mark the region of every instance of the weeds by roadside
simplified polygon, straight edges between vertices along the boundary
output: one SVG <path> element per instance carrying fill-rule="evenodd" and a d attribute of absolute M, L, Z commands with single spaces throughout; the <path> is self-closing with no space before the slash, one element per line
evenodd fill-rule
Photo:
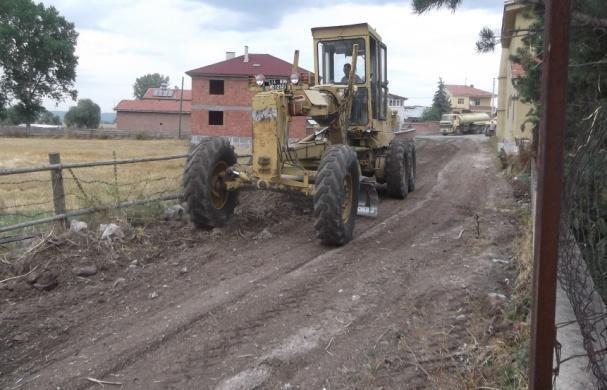
<path fill-rule="evenodd" d="M 500 384 L 504 390 L 526 389 L 528 381 L 528 347 L 530 333 L 529 324 L 532 288 L 532 264 L 533 260 L 532 245 L 532 224 L 529 212 L 524 212 L 520 217 L 521 234 L 515 245 L 517 249 L 515 256 L 517 275 L 515 282 L 511 301 L 504 313 L 505 317 L 512 325 L 512 330 L 505 335 L 500 341 L 503 358 L 498 363 L 500 378 Z"/>

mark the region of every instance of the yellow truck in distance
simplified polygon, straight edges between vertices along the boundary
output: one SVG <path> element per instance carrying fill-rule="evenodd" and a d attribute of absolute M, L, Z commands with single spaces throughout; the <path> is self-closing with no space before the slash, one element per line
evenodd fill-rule
<path fill-rule="evenodd" d="M 440 128 L 441 134 L 446 135 L 477 134 L 485 133 L 490 126 L 491 118 L 488 113 L 467 113 L 457 114 L 453 113 L 451 114 L 443 114 L 440 121 Z"/>

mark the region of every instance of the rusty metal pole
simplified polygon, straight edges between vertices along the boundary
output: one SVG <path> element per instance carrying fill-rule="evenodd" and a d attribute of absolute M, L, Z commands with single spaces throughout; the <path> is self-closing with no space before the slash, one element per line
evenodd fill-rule
<path fill-rule="evenodd" d="M 553 365 L 553 353 L 556 339 L 555 316 L 557 270 L 563 167 L 563 147 L 565 124 L 566 98 L 566 90 L 568 74 L 570 13 L 570 0 L 546 0 L 541 105 L 542 110 L 540 123 L 537 203 L 535 215 L 534 261 L 533 276 L 534 284 L 531 332 L 529 386 L 531 390 L 552 389 Z"/>

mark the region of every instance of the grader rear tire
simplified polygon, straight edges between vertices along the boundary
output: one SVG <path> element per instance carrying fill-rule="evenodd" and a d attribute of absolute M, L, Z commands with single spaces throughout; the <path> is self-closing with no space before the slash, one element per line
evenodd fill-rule
<path fill-rule="evenodd" d="M 223 174 L 228 167 L 236 163 L 236 156 L 233 149 L 228 140 L 221 138 L 207 138 L 200 142 L 192 153 L 185 169 L 183 183 L 183 200 L 187 202 L 189 215 L 191 220 L 197 228 L 210 228 L 224 226 L 233 213 L 237 202 L 238 195 L 236 191 L 228 191 L 223 180 Z"/>
<path fill-rule="evenodd" d="M 394 198 L 403 199 L 407 196 L 409 189 L 409 185 L 408 181 L 410 175 L 408 157 L 408 146 L 406 140 L 394 139 L 390 144 L 386 157 L 385 166 L 385 173 L 388 195 Z"/>
<path fill-rule="evenodd" d="M 335 145 L 327 149 L 322 157 L 315 180 L 314 207 L 315 227 L 317 236 L 324 245 L 340 246 L 349 242 L 352 238 L 358 204 L 359 178 L 359 163 L 356 154 L 353 149 L 345 145 Z"/>

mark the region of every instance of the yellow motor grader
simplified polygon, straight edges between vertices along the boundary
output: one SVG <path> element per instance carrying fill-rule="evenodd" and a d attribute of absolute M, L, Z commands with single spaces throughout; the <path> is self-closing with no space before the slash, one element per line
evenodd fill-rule
<path fill-rule="evenodd" d="M 203 139 L 192 153 L 185 169 L 183 195 L 191 219 L 198 228 L 223 226 L 234 212 L 239 189 L 252 188 L 256 189 L 299 192 L 313 197 L 316 233 L 322 243 L 329 245 L 343 245 L 352 239 L 356 215 L 377 216 L 378 204 L 376 185 L 385 183 L 388 195 L 402 199 L 415 188 L 416 161 L 413 132 L 401 132 L 397 138 L 394 133 L 399 131 L 399 119 L 395 112 L 388 110 L 387 50 L 376 31 L 367 24 L 312 28 L 314 47 L 314 77 L 299 72 L 297 50 L 293 62 L 293 73 L 284 89 L 273 90 L 262 74 L 254 77 L 260 91 L 253 97 L 251 106 L 253 126 L 252 154 L 247 164 L 239 163 L 233 148 L 226 138 L 212 137 Z M 289 122 L 293 116 L 306 116 L 313 129 L 307 136 L 295 142 L 289 142 Z"/>

